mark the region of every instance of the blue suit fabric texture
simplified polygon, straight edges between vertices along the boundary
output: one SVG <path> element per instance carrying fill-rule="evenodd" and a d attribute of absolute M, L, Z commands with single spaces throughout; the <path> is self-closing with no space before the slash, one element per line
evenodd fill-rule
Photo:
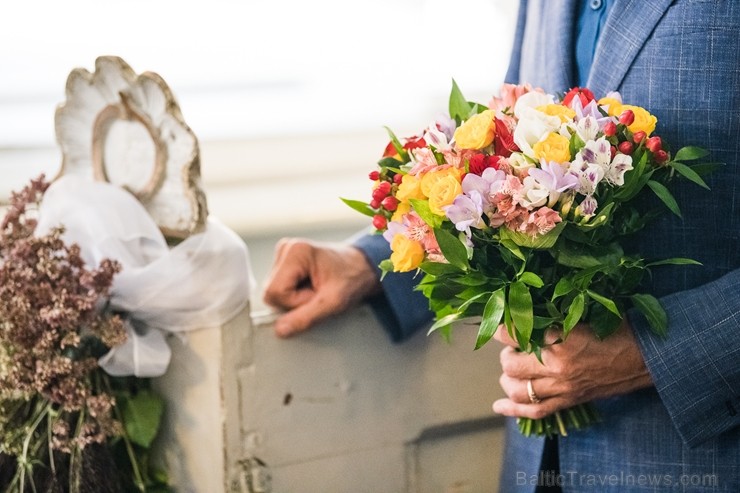
<path fill-rule="evenodd" d="M 644 107 L 659 118 L 656 133 L 670 146 L 698 145 L 709 150 L 711 161 L 725 164 L 706 177 L 710 192 L 686 182 L 671 188 L 683 212 L 683 219 L 666 213 L 635 237 L 627 249 L 646 258 L 689 257 L 704 265 L 656 267 L 647 290 L 659 298 L 669 317 L 668 336 L 656 337 L 640 314 L 627 313 L 655 387 L 595 402 L 603 422 L 558 440 L 560 470 L 557 476 L 539 469 L 545 440 L 520 436 L 513 419 L 507 421 L 507 438 L 500 492 L 533 492 L 538 485 L 558 483 L 564 492 L 740 492 L 740 3 L 736 0 L 615 0 L 597 46 L 587 85 L 598 98 L 616 89 L 627 103 Z M 550 93 L 563 93 L 575 85 L 574 40 L 578 0 L 521 0 L 507 83 L 529 83 Z M 430 321 L 427 300 L 412 288 L 419 279 L 407 274 L 391 274 L 383 281 L 384 293 L 370 303 L 393 340 L 399 342 Z M 388 244 L 379 236 L 367 236 L 355 241 L 373 266 L 390 255 Z"/>

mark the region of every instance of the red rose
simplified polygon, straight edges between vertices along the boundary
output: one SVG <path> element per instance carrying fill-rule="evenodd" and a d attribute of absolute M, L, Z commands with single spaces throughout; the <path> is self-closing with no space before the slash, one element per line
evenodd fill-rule
<path fill-rule="evenodd" d="M 576 95 L 580 100 L 582 107 L 584 107 L 591 101 L 595 99 L 594 95 L 588 88 L 574 87 L 566 94 L 562 102 L 562 105 L 569 106 L 573 99 Z"/>
<path fill-rule="evenodd" d="M 495 128 L 494 149 L 496 154 L 505 157 L 509 157 L 512 153 L 520 150 L 513 140 L 513 136 L 508 126 L 505 121 L 499 119 L 495 119 L 495 123 L 496 129 Z"/>
<path fill-rule="evenodd" d="M 489 156 L 482 153 L 476 153 L 469 159 L 469 172 L 480 176 L 488 168 L 499 169 L 499 161 L 503 158 L 497 155 Z"/>

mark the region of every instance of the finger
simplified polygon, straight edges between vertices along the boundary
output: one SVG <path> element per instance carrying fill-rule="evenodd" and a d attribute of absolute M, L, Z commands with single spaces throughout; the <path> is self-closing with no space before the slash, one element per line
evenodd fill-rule
<path fill-rule="evenodd" d="M 342 304 L 342 300 L 329 297 L 320 292 L 315 292 L 306 302 L 300 305 L 278 318 L 275 323 L 274 328 L 275 333 L 280 337 L 288 337 L 297 334 L 306 330 L 317 322 L 341 310 Z"/>
<path fill-rule="evenodd" d="M 505 324 L 500 324 L 497 329 L 493 338 L 505 345 L 517 348 L 520 346 L 517 341 L 511 337 Z"/>
<path fill-rule="evenodd" d="M 531 400 L 529 396 L 527 383 L 529 379 L 524 380 L 511 377 L 503 373 L 499 379 L 499 383 L 509 399 L 517 403 L 524 404 L 532 404 Z M 536 378 L 532 379 L 532 388 L 536 396 L 543 400 L 562 395 L 568 390 L 566 385 L 561 381 L 547 376 L 542 378 Z"/>
<path fill-rule="evenodd" d="M 571 407 L 574 403 L 570 402 L 566 399 L 559 397 L 554 397 L 542 401 L 541 403 L 535 404 L 528 403 L 524 404 L 515 402 L 509 398 L 496 400 L 493 404 L 492 408 L 495 413 L 513 417 L 522 417 L 534 419 L 541 419 L 567 407 Z"/>
<path fill-rule="evenodd" d="M 282 248 L 282 252 L 276 261 L 270 274 L 263 296 L 264 301 L 271 306 L 290 309 L 305 303 L 312 292 L 309 281 L 310 257 L 310 252 L 296 244 L 290 245 L 285 244 Z"/>
<path fill-rule="evenodd" d="M 510 346 L 505 346 L 500 353 L 500 362 L 503 373 L 510 377 L 522 380 L 533 378 L 539 378 L 553 376 L 552 373 L 546 366 L 539 362 L 534 354 L 522 352 Z"/>

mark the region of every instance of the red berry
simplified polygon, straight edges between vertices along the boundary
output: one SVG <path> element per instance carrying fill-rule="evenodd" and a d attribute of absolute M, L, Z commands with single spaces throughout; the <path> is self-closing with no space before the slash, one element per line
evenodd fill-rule
<path fill-rule="evenodd" d="M 617 151 L 617 148 L 615 146 L 611 146 L 610 150 L 611 152 L 611 159 L 613 160 L 616 155 Z"/>
<path fill-rule="evenodd" d="M 610 121 L 605 124 L 603 131 L 605 136 L 610 137 L 616 134 L 617 128 L 616 124 L 612 121 Z"/>
<path fill-rule="evenodd" d="M 619 144 L 618 148 L 621 153 L 629 155 L 633 152 L 634 148 L 633 143 L 629 141 L 624 141 Z"/>
<path fill-rule="evenodd" d="M 380 208 L 381 202 L 375 199 L 373 199 L 369 204 L 371 208 L 376 209 Z"/>
<path fill-rule="evenodd" d="M 379 230 L 386 228 L 387 224 L 387 220 L 385 216 L 379 214 L 374 216 L 372 222 L 374 227 Z"/>
<path fill-rule="evenodd" d="M 372 194 L 372 198 L 378 201 L 382 201 L 386 196 L 388 196 L 391 190 L 391 185 L 389 182 L 383 181 L 373 190 Z"/>
<path fill-rule="evenodd" d="M 375 170 L 376 171 L 371 171 L 368 176 L 369 176 L 369 179 L 374 181 L 379 179 L 380 175 L 379 171 Z"/>
<path fill-rule="evenodd" d="M 645 146 L 648 149 L 652 152 L 655 153 L 662 149 L 662 142 L 660 137 L 656 136 L 647 139 Z"/>
<path fill-rule="evenodd" d="M 393 179 L 394 183 L 399 184 L 402 182 L 403 176 L 401 173 L 398 173 L 394 175 Z"/>
<path fill-rule="evenodd" d="M 619 117 L 619 122 L 627 126 L 631 125 L 634 121 L 635 117 L 634 112 L 631 110 L 624 110 Z"/>
<path fill-rule="evenodd" d="M 638 144 L 644 140 L 647 134 L 643 131 L 638 131 L 633 134 L 633 139 L 634 143 Z"/>
<path fill-rule="evenodd" d="M 387 210 L 391 212 L 395 211 L 397 209 L 398 205 L 399 202 L 397 198 L 392 196 L 388 196 L 382 201 L 381 205 Z"/>
<path fill-rule="evenodd" d="M 661 164 L 667 161 L 668 159 L 668 153 L 664 150 L 660 149 L 654 153 L 655 161 Z"/>

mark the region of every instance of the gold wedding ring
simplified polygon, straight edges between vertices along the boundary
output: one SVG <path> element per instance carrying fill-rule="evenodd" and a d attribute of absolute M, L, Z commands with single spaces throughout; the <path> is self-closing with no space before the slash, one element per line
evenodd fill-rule
<path fill-rule="evenodd" d="M 532 383 L 532 379 L 528 379 L 527 382 L 527 391 L 529 399 L 532 404 L 537 404 L 541 402 L 541 400 L 534 391 Z"/>

